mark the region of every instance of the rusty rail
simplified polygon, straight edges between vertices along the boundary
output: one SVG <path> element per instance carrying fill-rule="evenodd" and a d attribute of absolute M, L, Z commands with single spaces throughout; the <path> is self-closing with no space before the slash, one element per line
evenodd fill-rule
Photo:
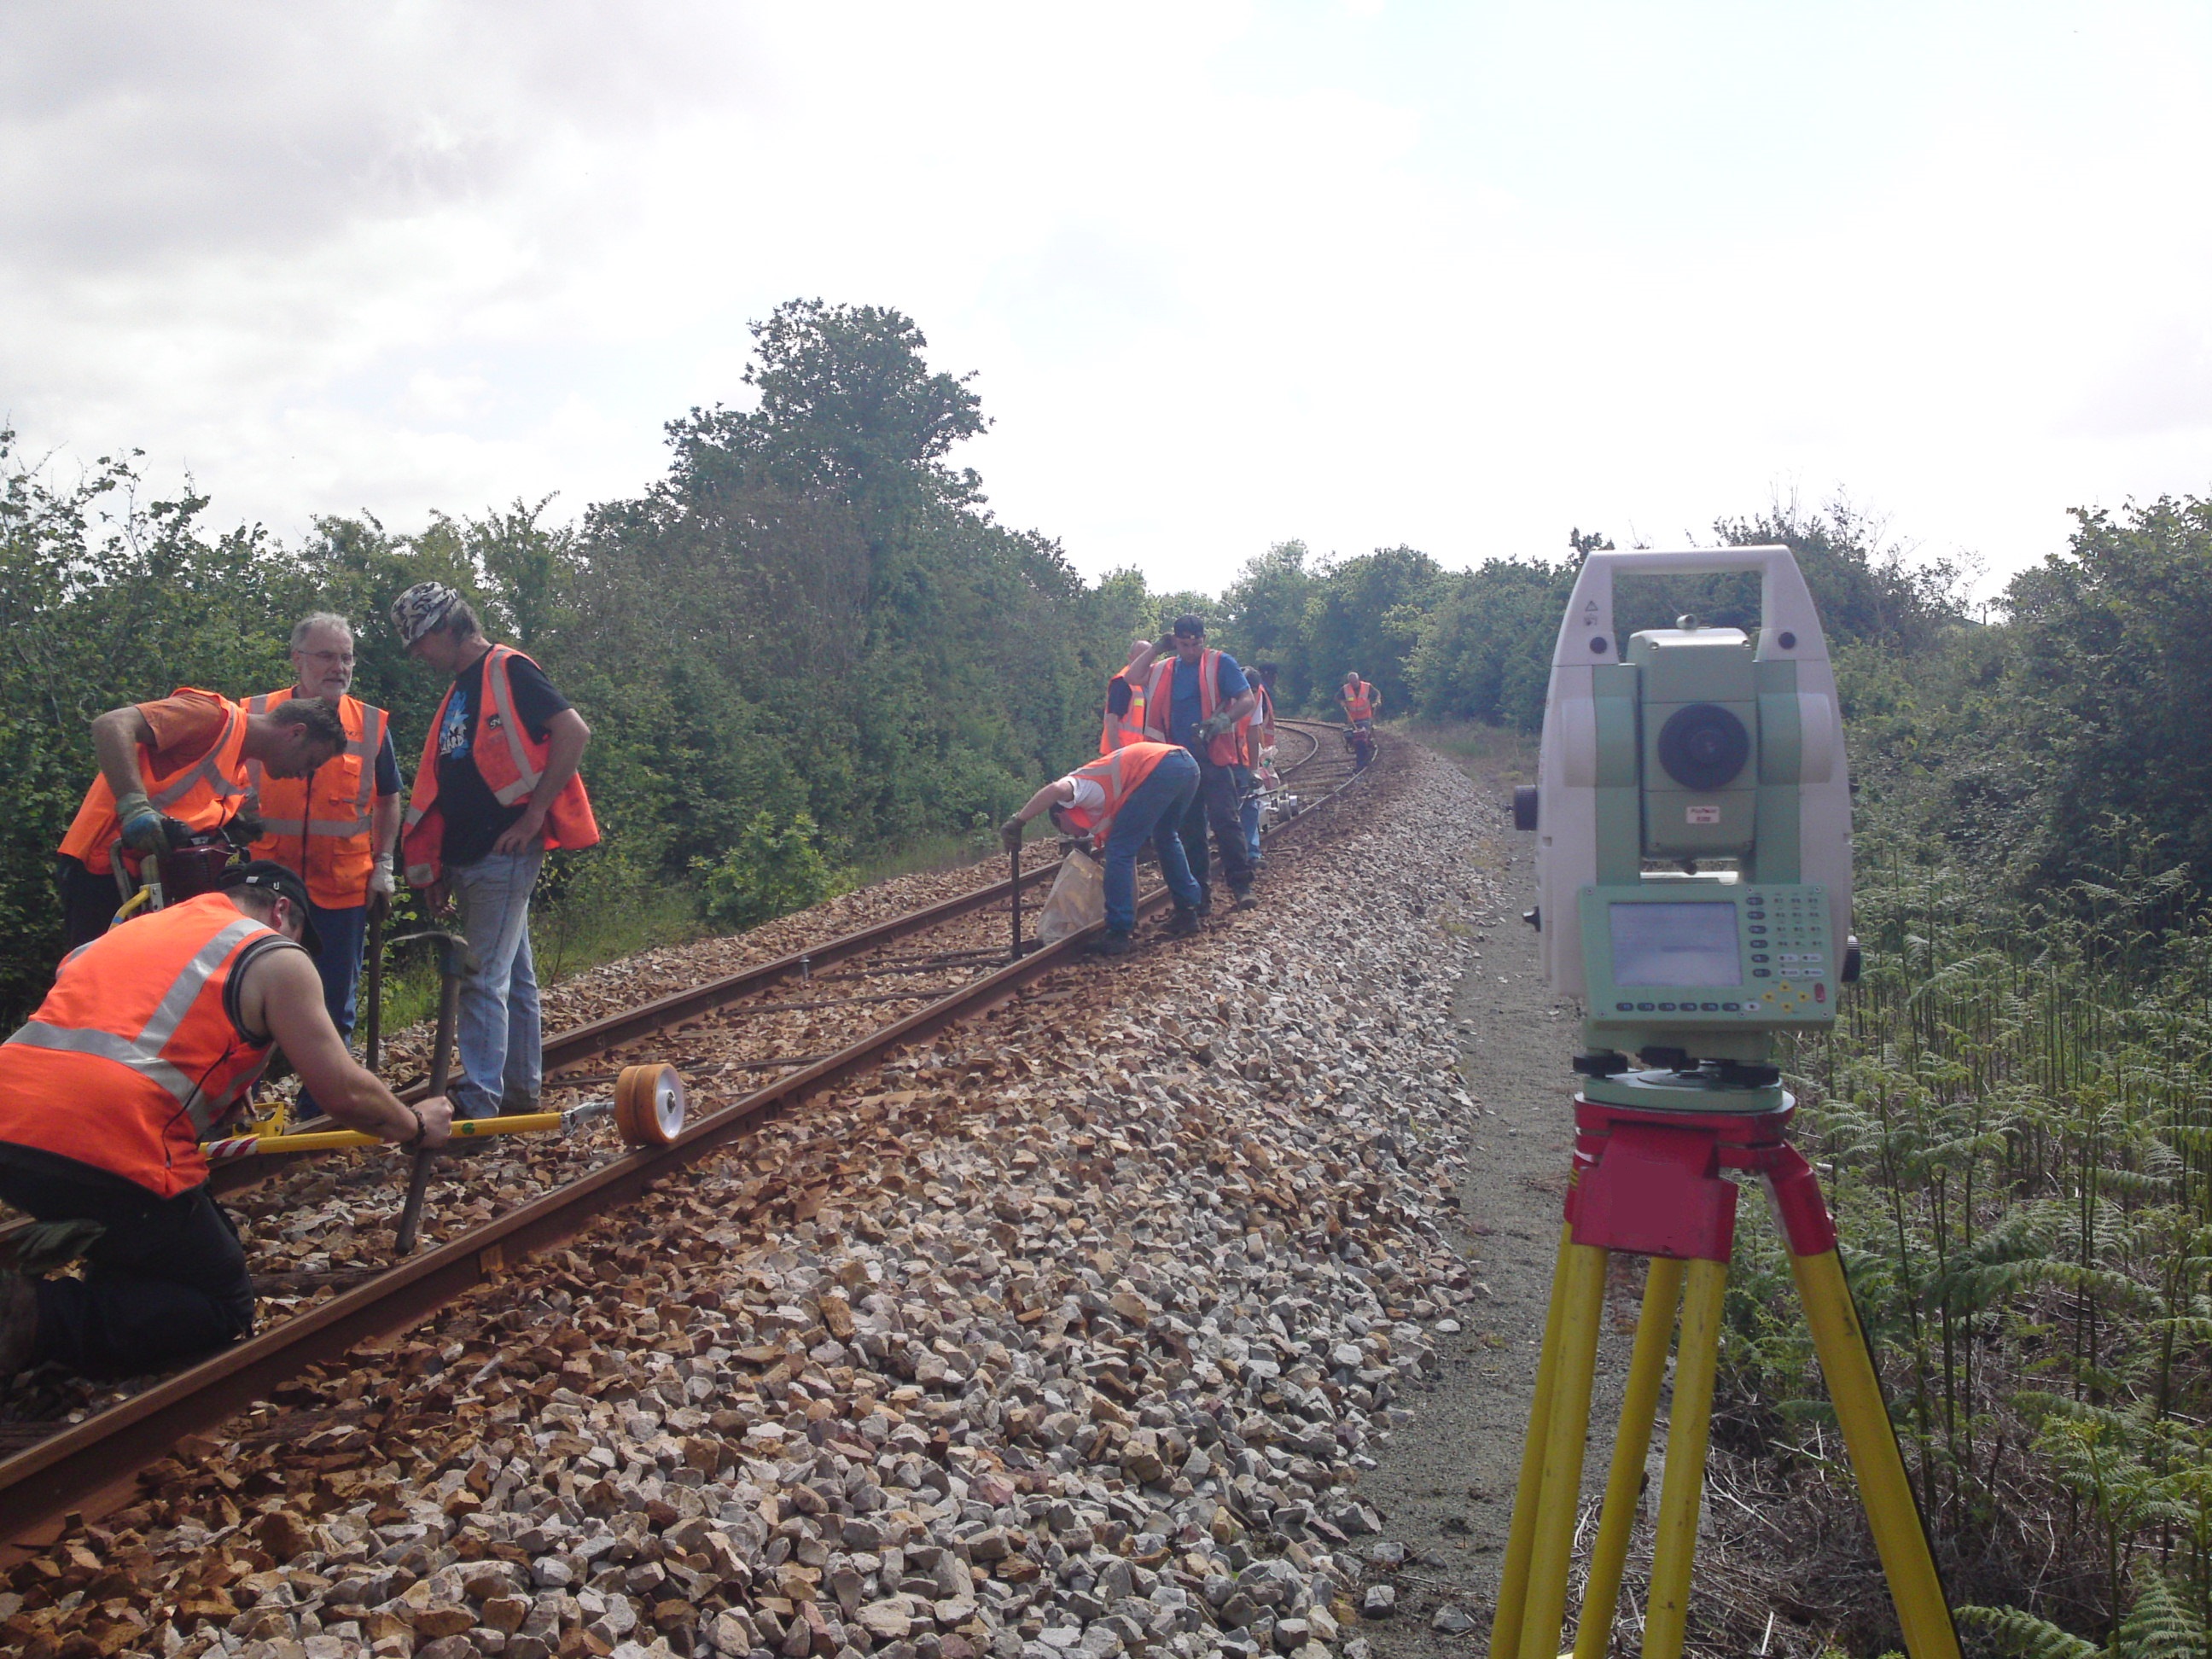
<path fill-rule="evenodd" d="M 874 1066 L 884 1054 L 988 1011 L 1082 953 L 1096 927 L 1029 952 L 965 987 L 686 1126 L 669 1147 L 630 1151 L 571 1182 L 345 1291 L 0 1461 L 0 1510 L 6 1543 L 28 1547 L 39 1532 L 71 1511 L 92 1516 L 130 1500 L 140 1470 L 167 1454 L 182 1437 L 215 1425 L 309 1365 L 332 1362 L 361 1340 L 398 1331 L 532 1255 L 574 1236 L 609 1212 L 638 1198 L 653 1182 L 697 1163 L 738 1135 L 763 1114 Z M 567 1034 L 562 1063 L 574 1063 L 637 1035 L 712 1008 L 710 992 L 759 978 L 777 963 L 651 1003 Z M 971 894 L 806 953 L 816 961 L 834 947 L 848 955 L 872 944 L 981 907 Z M 1158 911 L 1170 896 L 1158 886 L 1139 898 L 1139 915 Z M 1373 769 L 1334 784 L 1332 797 Z"/>

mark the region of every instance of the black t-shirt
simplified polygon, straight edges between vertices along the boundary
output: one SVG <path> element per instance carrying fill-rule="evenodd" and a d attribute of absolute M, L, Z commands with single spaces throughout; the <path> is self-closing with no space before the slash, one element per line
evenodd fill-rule
<path fill-rule="evenodd" d="M 443 819 L 442 860 L 447 866 L 473 864 L 489 854 L 496 839 L 522 816 L 527 802 L 501 806 L 479 772 L 471 750 L 478 702 L 484 694 L 483 678 L 489 651 L 456 677 L 438 735 L 438 805 Z M 534 742 L 544 742 L 551 719 L 571 707 L 535 664 L 518 655 L 508 659 L 506 665 L 516 714 Z"/>

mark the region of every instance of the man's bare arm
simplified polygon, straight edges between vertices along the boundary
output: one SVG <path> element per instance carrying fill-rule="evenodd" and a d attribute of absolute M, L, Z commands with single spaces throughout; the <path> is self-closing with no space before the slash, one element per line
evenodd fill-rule
<path fill-rule="evenodd" d="M 151 725 L 137 705 L 125 705 L 101 714 L 91 723 L 91 738 L 98 766 L 117 799 L 144 791 L 140 769 L 140 749 L 152 746 L 155 736 Z"/>
<path fill-rule="evenodd" d="M 272 949 L 264 949 L 248 964 L 240 994 L 240 1012 L 248 1027 L 269 1030 L 313 1097 L 332 1117 L 348 1127 L 395 1142 L 413 1139 L 420 1110 L 427 1146 L 442 1146 L 450 1133 L 451 1106 L 441 1097 L 411 1109 L 349 1054 L 325 1009 L 319 974 L 305 950 Z"/>
<path fill-rule="evenodd" d="M 403 798 L 399 793 L 376 798 L 372 812 L 372 845 L 374 854 L 379 860 L 390 859 L 396 846 L 403 817 Z"/>

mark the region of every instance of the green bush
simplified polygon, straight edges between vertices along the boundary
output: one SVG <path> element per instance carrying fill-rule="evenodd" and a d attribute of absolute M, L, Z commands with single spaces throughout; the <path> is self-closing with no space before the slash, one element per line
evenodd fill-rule
<path fill-rule="evenodd" d="M 698 860 L 694 866 L 703 878 L 706 911 L 711 921 L 736 929 L 748 928 L 825 900 L 848 890 L 849 884 L 818 847 L 819 831 L 811 816 L 802 810 L 780 829 L 771 813 L 763 810 L 744 828 L 737 844 L 717 862 Z"/>

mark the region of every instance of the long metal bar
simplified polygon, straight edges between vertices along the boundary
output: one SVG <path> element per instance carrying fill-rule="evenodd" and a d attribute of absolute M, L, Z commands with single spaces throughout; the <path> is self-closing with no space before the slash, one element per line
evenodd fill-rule
<path fill-rule="evenodd" d="M 21 1540 L 74 1509 L 91 1512 L 95 1496 L 124 1502 L 138 1471 L 167 1454 L 181 1437 L 218 1424 L 308 1365 L 331 1362 L 363 1340 L 403 1329 L 524 1257 L 573 1237 L 605 1214 L 638 1199 L 655 1179 L 696 1164 L 743 1133 L 763 1114 L 874 1066 L 883 1054 L 929 1036 L 1009 999 L 1024 987 L 1074 960 L 1099 929 L 1096 927 L 1034 951 L 953 994 L 689 1125 L 667 1148 L 633 1151 L 434 1249 L 398 1263 L 374 1278 L 0 1462 L 0 1510 L 9 1541 Z M 1160 886 L 1139 898 L 1139 915 L 1158 910 L 1170 898 Z M 596 1023 L 602 1030 L 627 1024 L 634 1015 Z M 647 1006 L 662 1007 L 690 1001 L 688 994 Z M 964 909 L 982 908 L 969 894 Z"/>

